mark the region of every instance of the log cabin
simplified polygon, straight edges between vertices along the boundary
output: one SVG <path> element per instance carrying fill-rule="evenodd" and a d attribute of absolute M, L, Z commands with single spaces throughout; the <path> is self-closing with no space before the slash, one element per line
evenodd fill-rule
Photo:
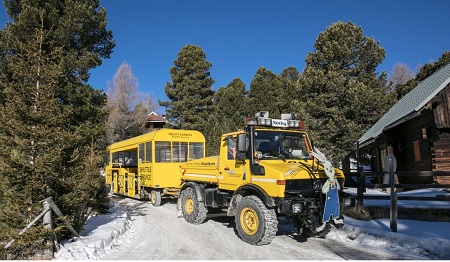
<path fill-rule="evenodd" d="M 388 146 L 393 146 L 393 153 L 397 160 L 397 171 L 450 171 L 450 64 L 448 64 L 424 80 L 402 98 L 362 136 L 358 139 L 359 149 L 364 149 L 372 155 L 371 164 L 372 171 L 383 171 L 382 161 L 386 155 Z M 408 181 L 398 181 L 402 183 L 437 183 L 450 185 L 450 176 L 423 177 L 402 178 Z"/>

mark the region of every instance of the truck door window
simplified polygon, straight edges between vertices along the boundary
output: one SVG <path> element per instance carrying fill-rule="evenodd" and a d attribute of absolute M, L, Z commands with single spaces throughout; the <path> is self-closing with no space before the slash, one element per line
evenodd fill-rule
<path fill-rule="evenodd" d="M 227 157 L 229 160 L 233 160 L 236 159 L 236 143 L 237 139 L 235 138 L 232 138 L 228 139 L 228 144 L 227 153 L 228 151 Z"/>

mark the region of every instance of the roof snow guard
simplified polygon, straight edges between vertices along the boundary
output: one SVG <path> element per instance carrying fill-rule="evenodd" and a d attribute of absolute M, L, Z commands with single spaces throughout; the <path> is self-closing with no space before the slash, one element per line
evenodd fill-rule
<path fill-rule="evenodd" d="M 362 137 L 358 139 L 360 146 L 364 146 L 371 143 L 383 132 L 403 122 L 412 118 L 417 115 L 419 111 L 450 83 L 450 64 L 448 64 L 431 75 L 418 84 L 418 85 L 402 98 L 393 106 L 389 110 L 385 115 L 378 120 Z"/>

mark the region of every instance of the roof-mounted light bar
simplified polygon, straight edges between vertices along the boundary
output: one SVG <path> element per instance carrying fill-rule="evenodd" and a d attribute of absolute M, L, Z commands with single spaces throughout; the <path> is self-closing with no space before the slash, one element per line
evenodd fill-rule
<path fill-rule="evenodd" d="M 261 126 L 271 127 L 295 129 L 302 129 L 304 128 L 304 124 L 301 120 L 297 120 L 297 114 L 281 114 L 281 119 L 275 119 L 269 118 L 269 114 L 268 111 L 260 111 L 255 114 L 255 116 L 254 123 L 253 121 L 250 125 L 254 125 Z M 249 125 L 247 121 L 245 125 Z"/>

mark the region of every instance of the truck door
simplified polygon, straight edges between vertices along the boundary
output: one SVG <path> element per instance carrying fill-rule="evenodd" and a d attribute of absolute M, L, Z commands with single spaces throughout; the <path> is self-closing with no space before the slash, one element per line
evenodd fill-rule
<path fill-rule="evenodd" d="M 240 185 L 244 183 L 249 180 L 249 174 L 244 165 L 244 161 L 240 160 L 236 160 L 236 137 L 231 137 L 222 142 L 220 153 L 219 176 L 219 188 L 221 189 L 234 190 Z"/>

